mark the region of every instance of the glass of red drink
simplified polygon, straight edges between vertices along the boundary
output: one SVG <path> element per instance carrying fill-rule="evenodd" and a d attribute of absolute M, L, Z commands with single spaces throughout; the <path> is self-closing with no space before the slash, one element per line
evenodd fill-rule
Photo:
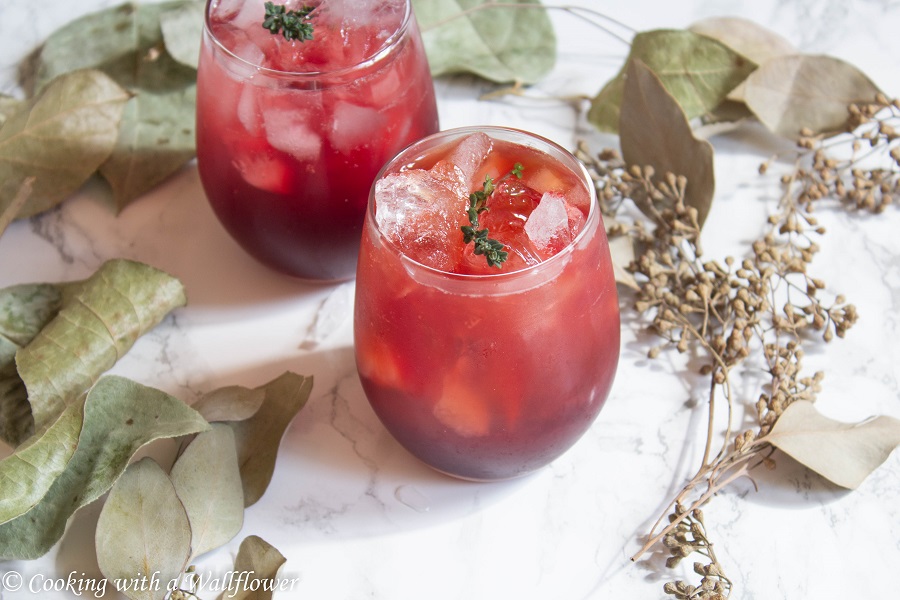
<path fill-rule="evenodd" d="M 550 141 L 520 130 L 486 127 L 448 130 L 412 144 L 382 168 L 371 191 L 358 264 L 354 322 L 356 360 L 362 385 L 374 411 L 394 437 L 415 456 L 439 471 L 469 480 L 499 480 L 519 476 L 547 464 L 571 447 L 591 425 L 609 395 L 619 356 L 620 326 L 617 294 L 605 230 L 589 175 L 572 154 Z M 465 241 L 461 228 L 468 225 L 469 193 L 488 190 L 486 176 L 493 187 L 477 223 L 508 252 L 506 262 L 493 267 Z"/>
<path fill-rule="evenodd" d="M 313 27 L 313 40 L 290 40 L 263 27 L 266 13 L 265 0 L 208 0 L 197 84 L 197 161 L 202 184 L 217 217 L 235 240 L 256 259 L 282 272 L 307 280 L 336 281 L 353 278 L 369 189 L 377 170 L 404 146 L 439 129 L 434 90 L 422 42 L 409 0 L 311 0 L 287 3 L 285 10 L 299 10 L 305 4 L 313 8 L 308 21 Z"/>

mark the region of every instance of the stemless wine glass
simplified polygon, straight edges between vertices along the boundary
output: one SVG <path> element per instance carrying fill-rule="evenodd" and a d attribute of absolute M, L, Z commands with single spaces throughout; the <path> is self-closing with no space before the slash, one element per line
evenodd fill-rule
<path fill-rule="evenodd" d="M 439 129 L 434 90 L 422 42 L 409 0 L 312 0 L 309 22 L 313 27 L 312 41 L 289 40 L 263 27 L 266 11 L 264 0 L 208 0 L 197 81 L 197 162 L 202 185 L 215 213 L 230 235 L 257 260 L 279 271 L 310 281 L 339 281 L 353 278 L 369 188 L 378 169 L 402 147 Z M 303 4 L 288 2 L 284 11 L 299 10 Z"/>
<path fill-rule="evenodd" d="M 584 167 L 568 152 L 549 140 L 519 130 L 488 127 L 447 130 L 412 144 L 381 169 L 378 180 L 420 169 L 431 169 L 430 175 L 373 187 L 364 228 L 357 275 L 354 323 L 356 361 L 364 390 L 373 409 L 391 434 L 412 454 L 439 471 L 469 480 L 502 480 L 531 472 L 561 455 L 588 429 L 608 397 L 619 357 L 620 329 L 618 302 L 608 244 L 593 185 Z M 430 225 L 420 222 L 413 206 L 381 206 L 381 193 L 419 194 L 434 179 L 440 184 L 425 204 L 433 204 L 455 186 L 443 176 L 469 160 L 461 149 L 469 136 L 486 133 L 493 145 L 474 187 L 489 173 L 504 199 L 490 199 L 481 224 L 491 215 L 490 235 L 508 233 L 510 241 L 523 234 L 515 216 L 502 216 L 524 203 L 546 203 L 539 222 L 528 232 L 527 251 L 509 242 L 510 269 L 471 264 L 485 259 L 465 245 L 457 223 L 438 231 L 434 238 L 446 238 L 449 250 L 435 259 L 433 243 L 420 244 Z M 544 231 L 558 210 L 564 223 L 579 222 L 578 233 L 543 261 L 531 241 L 551 246 L 560 240 Z M 524 165 L 523 179 L 501 182 L 516 161 Z M 465 217 L 464 203 L 457 212 Z"/>

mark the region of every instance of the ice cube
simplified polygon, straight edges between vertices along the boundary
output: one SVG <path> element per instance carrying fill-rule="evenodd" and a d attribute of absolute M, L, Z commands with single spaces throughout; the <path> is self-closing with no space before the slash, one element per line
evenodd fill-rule
<path fill-rule="evenodd" d="M 231 17 L 231 22 L 233 26 L 242 30 L 247 31 L 257 27 L 262 23 L 265 13 L 263 3 L 251 2 L 241 2 L 237 10 Z"/>
<path fill-rule="evenodd" d="M 340 22 L 343 28 L 358 27 L 369 27 L 373 29 L 380 27 L 391 30 L 387 35 L 395 31 L 405 11 L 405 3 L 401 0 L 385 0 L 373 3 L 369 0 L 330 0 L 321 7 L 327 8 L 335 22 Z"/>
<path fill-rule="evenodd" d="M 259 136 L 263 133 L 264 127 L 263 118 L 258 106 L 257 90 L 255 86 L 248 84 L 242 86 L 237 105 L 237 114 L 241 123 L 249 134 L 255 137 Z"/>
<path fill-rule="evenodd" d="M 331 139 L 332 144 L 341 154 L 348 155 L 358 148 L 365 148 L 372 144 L 377 144 L 381 142 L 383 137 L 382 133 L 385 126 L 385 116 L 376 109 L 347 102 L 338 101 L 334 106 Z"/>
<path fill-rule="evenodd" d="M 567 203 L 564 197 L 556 193 L 548 192 L 543 194 L 540 201 L 526 221 L 525 231 L 529 238 L 543 258 L 548 258 L 558 252 L 573 240 L 573 235 L 569 225 L 570 217 Z"/>
<path fill-rule="evenodd" d="M 492 139 L 481 131 L 465 137 L 452 151 L 448 157 L 435 165 L 434 170 L 442 172 L 449 176 L 458 177 L 466 189 L 470 191 L 480 187 L 481 182 L 475 182 L 475 176 L 479 168 L 492 150 Z M 458 171 L 453 176 L 450 171 Z"/>
<path fill-rule="evenodd" d="M 376 221 L 382 233 L 408 256 L 419 262 L 444 271 L 453 271 L 459 263 L 463 247 L 460 227 L 465 218 L 466 196 L 457 181 L 433 170 L 412 169 L 386 176 L 377 182 L 375 187 Z"/>
<path fill-rule="evenodd" d="M 267 141 L 275 148 L 289 154 L 300 161 L 307 162 L 317 161 L 321 151 L 322 141 L 318 134 L 308 125 L 310 119 L 304 112 L 293 110 L 278 110 L 268 109 L 263 112 Z"/>

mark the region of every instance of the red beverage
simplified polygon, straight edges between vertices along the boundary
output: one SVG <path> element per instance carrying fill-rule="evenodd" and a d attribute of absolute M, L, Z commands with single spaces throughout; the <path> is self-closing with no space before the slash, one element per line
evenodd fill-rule
<path fill-rule="evenodd" d="M 438 130 L 434 89 L 417 25 L 408 0 L 374 0 L 366 2 L 346 0 L 312 1 L 313 40 L 292 42 L 262 27 L 266 11 L 263 0 L 209 0 L 198 73 L 197 102 L 197 144 L 198 166 L 204 190 L 219 220 L 242 247 L 261 262 L 287 274 L 310 280 L 344 280 L 354 275 L 368 192 L 375 174 L 384 163 L 409 143 Z M 286 9 L 299 9 L 302 3 L 288 2 Z"/>
<path fill-rule="evenodd" d="M 476 481 L 512 478 L 545 465 L 567 450 L 591 425 L 608 396 L 618 361 L 620 334 L 618 303 L 607 239 L 589 175 L 573 156 L 552 142 L 524 132 L 499 128 L 467 128 L 443 132 L 414 144 L 385 166 L 373 189 L 362 240 L 356 284 L 355 325 L 356 360 L 364 389 L 375 412 L 393 436 L 417 458 L 443 472 Z M 467 224 L 468 193 L 480 190 L 487 174 L 496 186 L 478 220 L 509 254 L 500 267 L 490 266 L 464 242 L 461 227 Z M 522 179 L 510 175 L 517 162 L 523 164 Z"/>

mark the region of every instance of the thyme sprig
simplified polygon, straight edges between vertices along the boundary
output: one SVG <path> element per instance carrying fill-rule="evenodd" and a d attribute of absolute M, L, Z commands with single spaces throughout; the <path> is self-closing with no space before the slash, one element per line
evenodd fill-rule
<path fill-rule="evenodd" d="M 268 0 L 265 4 L 265 18 L 261 26 L 275 35 L 281 33 L 285 39 L 290 41 L 297 40 L 301 42 L 313 39 L 313 26 L 310 20 L 314 7 L 304 5 L 298 10 L 292 10 L 288 11 L 284 5 L 276 5 Z"/>
<path fill-rule="evenodd" d="M 486 176 L 481 189 L 470 194 L 467 214 L 470 224 L 461 226 L 464 243 L 467 245 L 474 242 L 474 254 L 479 255 L 484 255 L 489 266 L 498 268 L 508 259 L 508 253 L 504 249 L 504 245 L 497 240 L 489 238 L 489 228 L 479 228 L 479 215 L 489 209 L 486 202 L 496 189 L 496 185 L 490 176 Z M 522 178 L 523 164 L 516 162 L 512 170 L 498 180 L 498 184 L 509 177 L 514 176 L 518 178 Z"/>
<path fill-rule="evenodd" d="M 660 543 L 669 555 L 666 565 L 672 569 L 691 554 L 705 558 L 693 565 L 700 579 L 697 585 L 679 579 L 665 584 L 664 592 L 680 600 L 723 600 L 729 598 L 734 586 L 717 558 L 700 509 L 723 489 L 761 465 L 774 466 L 768 435 L 784 410 L 796 400 L 815 400 L 824 375 L 821 371 L 807 376 L 803 370 L 804 348 L 817 338 L 826 342 L 843 337 L 859 316 L 843 295 L 828 293 L 826 283 L 808 272 L 819 247 L 815 240 L 826 232 L 812 213 L 824 201 L 852 210 L 882 213 L 900 193 L 900 103 L 879 95 L 873 103 L 849 106 L 852 130 L 831 138 L 805 132 L 797 144 L 795 164 L 780 179 L 783 192 L 762 236 L 753 243 L 746 259 L 711 260 L 704 257 L 696 209 L 685 204 L 686 178 L 670 174 L 657 180 L 651 167 L 627 166 L 614 150 L 593 155 L 582 145 L 577 154 L 592 173 L 603 213 L 614 218 L 635 198 L 650 198 L 641 208 L 649 217 L 635 220 L 633 225 L 617 222 L 609 235 L 629 235 L 636 245 L 635 259 L 629 268 L 637 284 L 633 307 L 649 321 L 649 329 L 663 341 L 647 353 L 653 359 L 669 348 L 701 357 L 699 373 L 708 378 L 708 420 L 705 450 L 698 470 L 668 504 L 633 561 Z M 757 360 L 767 375 L 758 393 L 742 399 L 733 382 L 735 369 L 749 360 Z M 732 425 L 739 401 L 757 418 L 756 427 L 740 430 Z M 724 432 L 717 433 L 713 424 L 724 400 L 727 419 Z M 876 155 L 887 157 L 888 167 L 873 166 L 866 161 Z M 844 149 L 850 149 L 850 158 L 832 158 Z M 759 171 L 764 175 L 771 164 L 765 163 Z"/>

